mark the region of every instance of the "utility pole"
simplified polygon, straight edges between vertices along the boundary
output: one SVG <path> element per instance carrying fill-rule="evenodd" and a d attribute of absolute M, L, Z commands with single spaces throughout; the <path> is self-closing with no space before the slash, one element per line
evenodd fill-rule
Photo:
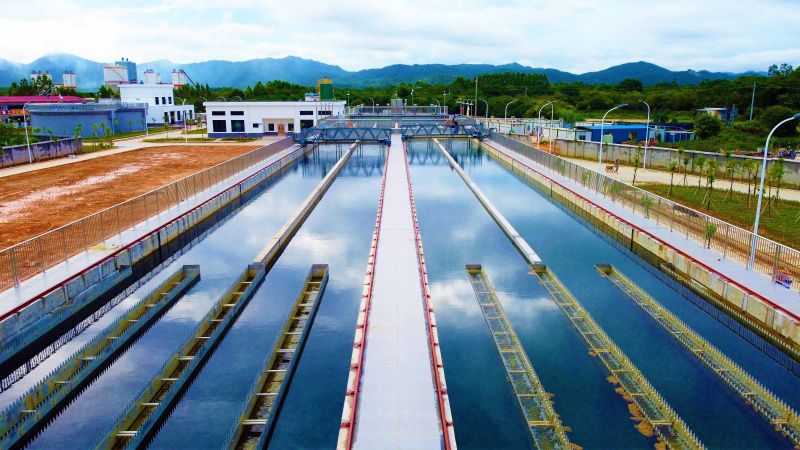
<path fill-rule="evenodd" d="M 751 101 L 750 112 L 749 116 L 749 120 L 752 120 L 753 118 L 754 100 L 755 96 L 756 84 L 754 81 L 753 86 Z"/>
<path fill-rule="evenodd" d="M 475 81 L 475 101 L 474 99 L 475 111 L 474 109 L 473 114 L 476 118 L 477 116 L 478 94 L 478 77 L 476 74 Z"/>

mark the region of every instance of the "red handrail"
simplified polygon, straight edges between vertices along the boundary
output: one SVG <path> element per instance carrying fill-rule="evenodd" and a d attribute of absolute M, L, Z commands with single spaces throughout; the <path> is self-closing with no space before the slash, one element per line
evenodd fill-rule
<path fill-rule="evenodd" d="M 454 426 L 450 411 L 446 383 L 444 375 L 437 329 L 433 307 L 431 306 L 428 280 L 426 267 L 412 185 L 410 169 L 406 151 L 403 152 L 412 216 L 412 223 L 415 233 L 415 241 L 417 249 L 417 256 L 423 300 L 426 313 L 426 318 L 432 368 L 437 395 L 438 407 L 445 450 L 449 450 L 455 447 L 454 436 Z"/>
<path fill-rule="evenodd" d="M 724 281 L 736 286 L 743 291 L 774 308 L 782 312 L 796 321 L 800 323 L 800 316 L 775 303 L 737 282 L 729 278 L 702 262 L 694 258 L 670 244 L 603 207 L 599 205 L 545 174 L 529 166 L 515 157 L 484 141 L 483 144 L 488 146 L 516 162 L 518 164 L 534 172 L 553 183 L 570 192 L 574 195 L 587 202 L 596 208 L 624 223 L 640 233 L 648 236 L 663 245 L 682 255 L 692 262 L 697 264 L 720 277 Z"/>
<path fill-rule="evenodd" d="M 347 435 L 345 444 L 345 448 L 349 450 L 352 446 L 357 418 L 358 403 L 364 359 L 364 353 L 372 299 L 375 267 L 382 219 L 387 170 L 388 166 L 390 147 L 387 147 L 385 162 L 378 203 L 375 226 L 373 234 L 366 275 L 367 280 L 362 293 L 362 299 L 359 312 L 364 314 L 364 320 L 362 324 L 357 323 L 356 328 L 362 330 L 360 335 L 356 332 L 353 344 L 354 357 L 357 352 L 357 361 L 351 364 L 350 373 L 355 373 L 348 384 L 345 399 L 352 396 L 352 403 L 348 419 L 342 422 L 340 428 L 346 428 Z"/>

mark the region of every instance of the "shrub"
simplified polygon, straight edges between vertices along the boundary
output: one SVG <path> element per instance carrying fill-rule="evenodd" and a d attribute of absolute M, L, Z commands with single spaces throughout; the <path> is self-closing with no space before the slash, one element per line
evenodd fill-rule
<path fill-rule="evenodd" d="M 777 105 L 766 108 L 759 117 L 759 120 L 765 130 L 769 131 L 780 122 L 794 115 L 794 111 L 784 106 Z M 797 122 L 789 122 L 776 130 L 773 136 L 780 137 L 789 137 L 798 135 Z"/>
<path fill-rule="evenodd" d="M 702 139 L 706 139 L 718 135 L 721 129 L 721 121 L 716 117 L 709 114 L 701 114 L 694 120 L 694 129 L 696 136 Z"/>
<path fill-rule="evenodd" d="M 764 129 L 760 121 L 754 120 L 747 120 L 749 121 L 735 122 L 733 126 L 734 130 L 745 132 L 754 135 L 759 136 L 764 133 Z"/>

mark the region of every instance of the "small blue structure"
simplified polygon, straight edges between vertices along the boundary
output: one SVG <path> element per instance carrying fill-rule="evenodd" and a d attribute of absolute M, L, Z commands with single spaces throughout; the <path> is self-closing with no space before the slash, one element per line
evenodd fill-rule
<path fill-rule="evenodd" d="M 146 125 L 147 105 L 142 103 L 132 103 L 111 102 L 105 103 L 69 104 L 58 103 L 38 104 L 32 104 L 28 106 L 31 124 L 34 129 L 40 129 L 46 134 L 51 134 L 55 136 L 74 136 L 79 126 L 81 137 L 101 136 L 105 134 L 105 128 L 111 130 L 111 135 L 124 132 L 144 131 Z"/>
<path fill-rule="evenodd" d="M 605 143 L 621 143 L 629 141 L 635 141 L 640 142 L 646 140 L 646 124 L 605 124 L 602 128 L 602 132 L 606 137 Z M 576 131 L 587 131 L 591 133 L 589 140 L 599 142 L 601 138 L 601 125 L 590 125 L 588 126 L 580 126 L 575 128 Z M 654 135 L 652 129 L 650 134 L 652 139 Z"/>

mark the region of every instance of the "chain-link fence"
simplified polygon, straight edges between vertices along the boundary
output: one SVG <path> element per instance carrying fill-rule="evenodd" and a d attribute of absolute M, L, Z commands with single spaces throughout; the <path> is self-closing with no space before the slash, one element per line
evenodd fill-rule
<path fill-rule="evenodd" d="M 146 193 L 0 251 L 0 291 L 19 283 L 103 242 L 107 239 L 176 205 L 252 166 L 261 163 L 272 155 L 293 145 L 292 138 L 285 138 Z"/>
<path fill-rule="evenodd" d="M 491 139 L 499 144 L 536 162 L 574 181 L 591 190 L 631 209 L 635 212 L 664 226 L 721 253 L 724 258 L 729 258 L 746 266 L 750 255 L 753 233 L 729 223 L 591 170 L 498 133 L 493 133 Z M 789 283 L 792 290 L 800 291 L 800 283 L 792 282 L 800 277 L 800 251 L 758 235 L 756 242 L 756 255 L 754 269 L 785 285 Z"/>

